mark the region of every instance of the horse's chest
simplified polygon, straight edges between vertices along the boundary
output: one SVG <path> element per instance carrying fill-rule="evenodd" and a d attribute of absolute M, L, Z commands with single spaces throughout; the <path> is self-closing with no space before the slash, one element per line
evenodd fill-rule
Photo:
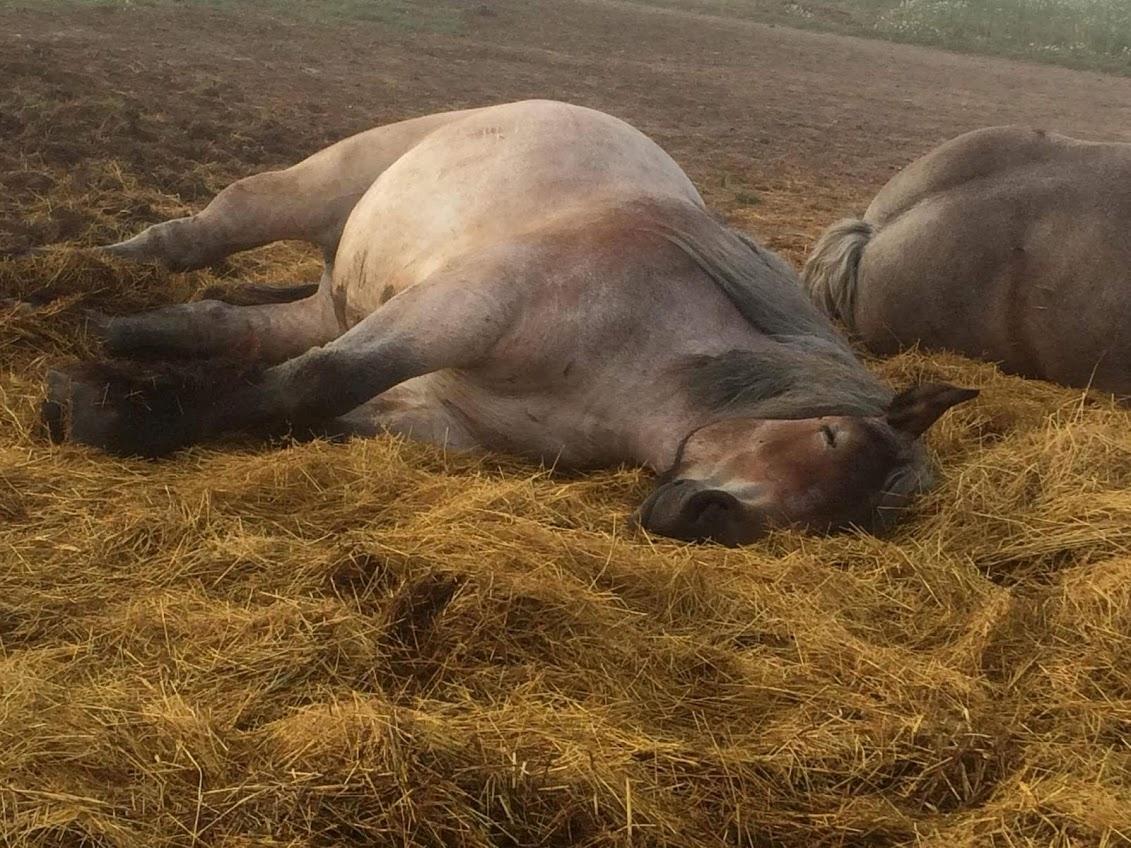
<path fill-rule="evenodd" d="M 611 415 L 603 398 L 566 378 L 539 386 L 518 378 L 487 380 L 456 372 L 436 387 L 438 398 L 449 414 L 458 420 L 462 429 L 485 449 L 520 455 L 575 467 L 624 461 L 623 430 Z"/>

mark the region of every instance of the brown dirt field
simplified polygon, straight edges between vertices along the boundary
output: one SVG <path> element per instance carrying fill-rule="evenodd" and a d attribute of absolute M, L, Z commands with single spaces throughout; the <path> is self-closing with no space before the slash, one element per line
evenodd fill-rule
<path fill-rule="evenodd" d="M 291 162 L 349 133 L 415 114 L 536 96 L 570 100 L 618 114 L 650 133 L 685 166 L 712 204 L 797 262 L 826 223 L 861 208 L 893 171 L 946 138 L 981 125 L 1020 121 L 1091 138 L 1131 138 L 1131 80 L 792 30 L 609 1 L 451 3 L 431 3 L 459 33 L 358 21 L 319 24 L 271 13 L 271 4 L 95 7 L 0 9 L 0 300 L 51 290 L 55 299 L 35 314 L 0 307 L 0 841 L 14 845 L 74 845 L 1111 846 L 1131 844 L 1131 423 L 1108 400 L 1013 378 L 953 357 L 902 356 L 876 365 L 895 383 L 930 376 L 983 387 L 983 398 L 950 414 L 932 435 L 942 483 L 891 538 L 779 536 L 743 552 L 649 541 L 624 529 L 624 519 L 649 482 L 633 470 L 569 478 L 502 459 L 461 458 L 387 439 L 341 445 L 217 446 L 161 463 L 116 461 L 78 448 L 49 448 L 34 427 L 45 368 L 91 349 L 78 320 L 85 306 L 122 311 L 188 298 L 208 287 L 308 279 L 318 268 L 309 251 L 287 244 L 237 257 L 208 272 L 178 275 L 93 259 L 71 249 L 29 256 L 28 248 L 52 243 L 95 244 L 198 207 L 233 178 Z"/>

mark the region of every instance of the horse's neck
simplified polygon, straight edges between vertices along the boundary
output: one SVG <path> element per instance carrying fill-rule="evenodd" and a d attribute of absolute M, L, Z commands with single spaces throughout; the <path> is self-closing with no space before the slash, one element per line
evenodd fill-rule
<path fill-rule="evenodd" d="M 683 372 L 683 382 L 688 394 L 711 412 L 724 417 L 799 418 L 838 414 L 855 415 L 880 414 L 893 395 L 849 350 L 827 340 L 809 336 L 780 336 L 768 339 L 768 343 L 755 349 L 737 350 L 711 357 L 698 357 L 689 361 Z"/>

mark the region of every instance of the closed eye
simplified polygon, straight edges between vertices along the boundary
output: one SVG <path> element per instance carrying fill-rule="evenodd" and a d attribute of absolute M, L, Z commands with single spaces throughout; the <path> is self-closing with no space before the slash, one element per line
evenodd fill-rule
<path fill-rule="evenodd" d="M 821 430 L 826 442 L 829 447 L 836 447 L 836 433 L 829 425 L 822 425 Z"/>

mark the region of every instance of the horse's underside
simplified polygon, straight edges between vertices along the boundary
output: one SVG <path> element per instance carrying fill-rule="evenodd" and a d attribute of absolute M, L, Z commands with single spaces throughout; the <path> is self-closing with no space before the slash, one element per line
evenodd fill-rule
<path fill-rule="evenodd" d="M 977 131 L 958 137 L 908 166 L 879 192 L 860 221 L 843 221 L 828 230 L 807 264 L 805 282 L 826 313 L 843 321 L 873 351 L 886 354 L 907 346 L 949 350 L 998 363 L 1007 371 L 1079 387 L 1091 386 L 1131 398 L 1131 223 L 1131 145 L 1083 142 L 1058 135 L 1012 126 Z"/>

